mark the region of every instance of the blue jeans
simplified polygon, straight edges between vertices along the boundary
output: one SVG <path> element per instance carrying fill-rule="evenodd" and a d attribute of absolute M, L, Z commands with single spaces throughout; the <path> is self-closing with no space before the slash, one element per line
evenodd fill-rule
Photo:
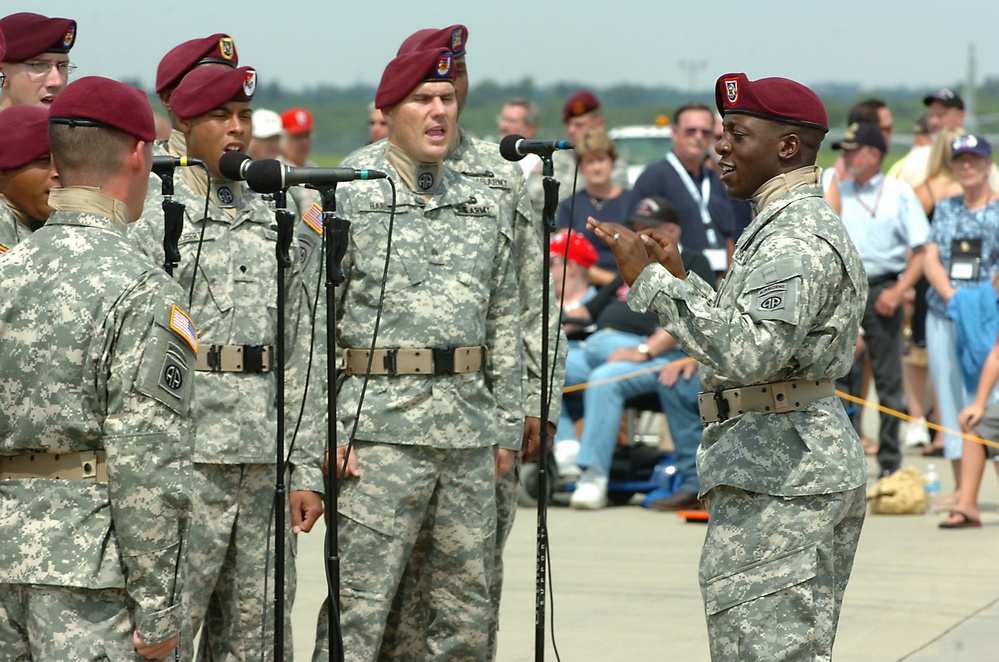
<path fill-rule="evenodd" d="M 603 329 L 590 336 L 581 352 L 566 359 L 566 384 L 589 382 L 594 383 L 583 391 L 584 409 L 586 421 L 576 462 L 581 467 L 592 467 L 604 475 L 609 475 L 625 403 L 630 397 L 658 392 L 658 370 L 620 380 L 615 379 L 630 373 L 655 366 L 661 367 L 686 356 L 681 350 L 674 350 L 640 363 L 625 361 L 606 363 L 606 359 L 617 349 L 623 347 L 634 348 L 646 340 L 641 336 Z"/>
<path fill-rule="evenodd" d="M 940 425 L 951 430 L 959 431 L 958 414 L 971 400 L 965 389 L 956 348 L 956 333 L 953 321 L 930 310 L 926 319 L 926 334 L 930 376 L 932 384 L 936 392 L 938 409 L 937 416 Z M 945 457 L 951 460 L 960 459 L 962 454 L 963 440 L 958 434 L 944 433 L 945 447 Z"/>
<path fill-rule="evenodd" d="M 674 454 L 674 465 L 681 478 L 679 488 L 697 494 L 699 489 L 696 467 L 696 454 L 702 438 L 703 426 L 699 412 L 697 395 L 700 390 L 699 375 L 696 371 L 688 381 L 681 375 L 672 387 L 666 387 L 660 384 L 658 388 L 659 399 L 666 418 L 675 449 Z"/>

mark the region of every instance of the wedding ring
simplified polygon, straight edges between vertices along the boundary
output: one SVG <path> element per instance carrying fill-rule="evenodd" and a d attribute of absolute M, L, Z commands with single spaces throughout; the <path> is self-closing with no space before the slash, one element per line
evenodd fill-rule
<path fill-rule="evenodd" d="M 613 241 L 616 243 L 620 236 L 620 233 L 615 233 L 613 236 Z"/>

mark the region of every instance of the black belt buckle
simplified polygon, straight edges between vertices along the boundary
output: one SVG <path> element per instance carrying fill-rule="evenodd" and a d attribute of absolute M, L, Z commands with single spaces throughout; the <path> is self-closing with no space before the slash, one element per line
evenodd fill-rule
<path fill-rule="evenodd" d="M 210 370 L 216 372 L 221 371 L 221 346 L 215 345 L 211 345 L 208 350 L 207 357 L 207 363 Z"/>
<path fill-rule="evenodd" d="M 261 345 L 242 345 L 243 361 L 243 372 L 248 373 L 260 373 L 265 372 L 265 368 L 263 357 L 265 346 Z M 265 366 L 268 370 L 271 366 Z"/>
<path fill-rule="evenodd" d="M 432 348 L 433 364 L 433 373 L 435 376 L 454 375 L 455 362 L 454 360 L 455 354 L 455 349 L 444 349 Z"/>
<path fill-rule="evenodd" d="M 386 349 L 383 361 L 383 366 L 389 376 L 398 376 L 397 355 L 397 349 Z"/>
<path fill-rule="evenodd" d="M 718 421 L 724 421 L 729 417 L 730 411 L 729 403 L 723 396 L 721 391 L 715 391 L 713 395 L 714 402 L 717 409 Z"/>

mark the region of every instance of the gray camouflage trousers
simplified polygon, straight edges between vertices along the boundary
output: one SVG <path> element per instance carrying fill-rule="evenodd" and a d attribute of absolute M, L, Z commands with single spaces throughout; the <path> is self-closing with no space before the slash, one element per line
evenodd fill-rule
<path fill-rule="evenodd" d="M 91 589 L 68 587 L 2 584 L 0 588 L 0 659 L 5 662 L 58 661 L 62 662 L 135 661 L 143 660 L 135 651 L 132 639 L 134 626 L 125 591 L 121 589 Z"/>
<path fill-rule="evenodd" d="M 495 484 L 492 448 L 446 450 L 415 446 L 356 442 L 356 451 L 363 477 L 344 482 L 339 500 L 339 546 L 341 558 L 341 619 L 345 659 L 349 662 L 384 660 L 435 660 L 485 662 L 488 656 L 488 631 L 490 619 L 489 569 L 495 548 Z M 321 613 L 313 660 L 327 660 L 326 623 Z"/>
<path fill-rule="evenodd" d="M 782 497 L 753 493 L 727 486 L 712 488 L 705 499 L 710 518 L 700 561 L 700 582 L 705 608 L 712 662 L 830 661 L 845 589 L 848 583 L 866 511 L 865 486 L 833 494 L 798 497 Z"/>
<path fill-rule="evenodd" d="M 274 659 L 274 520 L 271 514 L 274 499 L 275 465 L 218 465 L 194 463 L 193 468 L 192 519 L 188 549 L 188 579 L 184 594 L 192 629 L 182 635 L 182 660 L 192 660 L 193 635 L 202 627 L 198 659 L 216 662 L 270 660 Z M 292 660 L 294 651 L 290 617 L 295 594 L 296 576 L 294 559 L 296 542 L 291 530 L 290 510 L 286 516 L 285 561 L 284 660 Z"/>

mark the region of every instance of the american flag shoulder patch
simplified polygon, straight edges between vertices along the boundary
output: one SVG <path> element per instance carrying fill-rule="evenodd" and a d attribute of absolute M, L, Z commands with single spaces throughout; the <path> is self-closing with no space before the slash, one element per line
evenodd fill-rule
<path fill-rule="evenodd" d="M 322 207 L 317 203 L 313 203 L 302 217 L 303 221 L 319 235 L 323 235 L 322 211 Z"/>
<path fill-rule="evenodd" d="M 4 244 L 0 244 L 0 255 L 2 255 L 7 252 L 8 252 L 9 248 L 5 245 Z"/>
<path fill-rule="evenodd" d="M 192 350 L 197 353 L 198 346 L 197 331 L 190 317 L 182 310 L 177 306 L 173 304 L 170 319 L 170 328 L 188 343 Z"/>

